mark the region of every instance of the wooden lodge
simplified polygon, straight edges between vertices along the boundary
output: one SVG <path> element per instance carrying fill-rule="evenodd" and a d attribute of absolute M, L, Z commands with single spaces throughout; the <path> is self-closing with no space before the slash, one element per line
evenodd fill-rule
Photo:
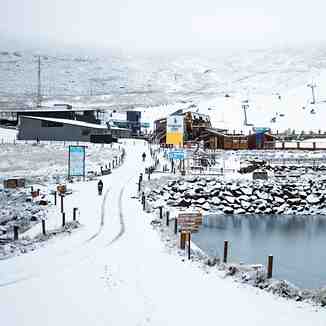
<path fill-rule="evenodd" d="M 207 115 L 197 113 L 191 111 L 183 112 L 183 110 L 178 110 L 171 115 L 183 115 L 184 119 L 184 141 L 196 141 L 205 130 L 207 128 L 211 128 L 211 124 L 210 117 Z M 163 118 L 155 121 L 154 124 L 154 137 L 156 141 L 162 144 L 166 144 L 166 132 L 167 118 Z"/>

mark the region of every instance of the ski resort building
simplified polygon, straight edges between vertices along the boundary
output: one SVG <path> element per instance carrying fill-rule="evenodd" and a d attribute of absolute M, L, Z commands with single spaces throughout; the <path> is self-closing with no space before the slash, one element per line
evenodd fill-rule
<path fill-rule="evenodd" d="M 178 110 L 171 115 L 183 116 L 184 126 L 184 138 L 183 136 L 184 141 L 193 141 L 199 138 L 201 134 L 205 131 L 206 128 L 212 128 L 211 124 L 210 117 L 206 115 L 195 112 L 189 111 L 184 112 L 183 110 Z M 163 118 L 155 121 L 154 124 L 154 139 L 160 143 L 166 143 L 166 132 L 167 118 Z"/>
<path fill-rule="evenodd" d="M 104 120 L 105 111 L 100 109 L 86 108 L 74 108 L 70 105 L 66 104 L 67 105 L 55 105 L 52 107 L 45 107 L 34 109 L 0 110 L 0 125 L 17 126 L 19 121 L 19 116 L 30 116 L 47 118 L 62 119 L 81 121 L 88 123 L 97 124 L 101 124 L 101 121 Z"/>
<path fill-rule="evenodd" d="M 52 141 L 74 141 L 91 142 L 91 135 L 109 135 L 107 126 L 75 120 L 52 118 L 33 116 L 25 116 L 21 115 L 19 118 L 17 140 L 29 140 Z"/>

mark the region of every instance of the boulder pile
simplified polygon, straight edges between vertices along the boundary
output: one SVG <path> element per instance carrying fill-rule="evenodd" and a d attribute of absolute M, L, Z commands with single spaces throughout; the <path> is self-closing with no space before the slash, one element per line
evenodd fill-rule
<path fill-rule="evenodd" d="M 151 190 L 147 194 L 147 199 L 154 207 L 159 205 L 181 208 L 199 208 L 203 210 L 221 214 L 313 214 L 322 214 L 326 213 L 326 178 L 323 178 L 298 181 L 293 181 L 287 178 L 280 180 L 273 179 L 266 181 L 261 180 L 249 181 L 228 181 L 221 179 L 209 177 L 194 177 L 192 178 L 182 178 L 169 181 L 162 185 Z"/>

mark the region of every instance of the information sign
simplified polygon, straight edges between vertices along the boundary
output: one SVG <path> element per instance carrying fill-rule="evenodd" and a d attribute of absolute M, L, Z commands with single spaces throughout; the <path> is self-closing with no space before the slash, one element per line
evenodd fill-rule
<path fill-rule="evenodd" d="M 193 212 L 195 213 L 181 213 L 178 215 L 177 222 L 181 229 L 181 230 L 186 231 L 194 232 L 198 231 L 199 227 L 202 223 L 202 214 L 198 212 Z"/>
<path fill-rule="evenodd" d="M 184 160 L 185 158 L 185 152 L 182 150 L 173 150 L 169 152 L 169 159 L 178 160 Z"/>
<path fill-rule="evenodd" d="M 68 171 L 68 175 L 69 177 L 74 176 L 81 176 L 85 177 L 85 146 L 71 146 L 73 145 L 69 146 L 69 150 Z"/>

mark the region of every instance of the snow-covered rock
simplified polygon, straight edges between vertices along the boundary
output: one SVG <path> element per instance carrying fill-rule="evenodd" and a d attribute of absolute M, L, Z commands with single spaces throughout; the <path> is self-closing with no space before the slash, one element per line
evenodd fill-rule
<path fill-rule="evenodd" d="M 251 196 L 253 193 L 253 189 L 251 188 L 246 187 L 242 187 L 241 189 L 240 187 L 240 190 L 243 194 L 247 196 Z"/>
<path fill-rule="evenodd" d="M 320 202 L 320 198 L 315 195 L 311 194 L 307 196 L 306 201 L 310 204 L 315 205 L 313 204 L 318 204 Z"/>

